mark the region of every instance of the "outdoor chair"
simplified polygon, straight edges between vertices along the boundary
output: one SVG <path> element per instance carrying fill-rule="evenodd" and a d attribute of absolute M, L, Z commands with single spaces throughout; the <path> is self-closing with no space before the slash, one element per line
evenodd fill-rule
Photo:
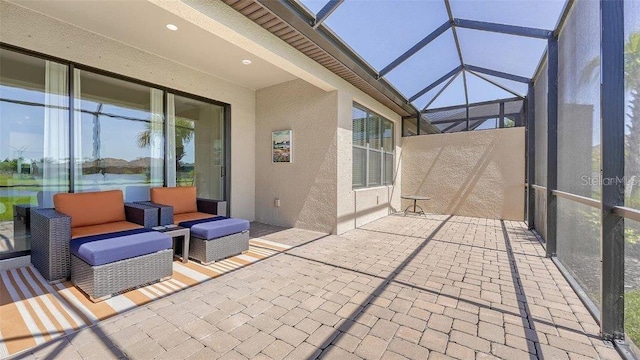
<path fill-rule="evenodd" d="M 172 267 L 173 255 L 171 238 L 150 228 L 157 225 L 157 208 L 134 204 L 124 204 L 121 190 L 112 191 L 62 194 L 54 195 L 54 209 L 32 209 L 32 240 L 31 261 L 47 281 L 54 282 L 68 278 L 94 301 L 106 298 L 118 292 L 166 278 L 172 276 Z"/>
<path fill-rule="evenodd" d="M 171 207 L 173 215 L 172 223 L 179 226 L 190 229 L 189 252 L 189 257 L 206 264 L 239 254 L 249 249 L 249 222 L 243 219 L 229 218 L 222 216 L 218 216 L 218 210 L 223 207 L 221 201 L 197 198 L 197 187 L 160 187 L 151 189 L 150 193 L 151 203 L 159 207 Z"/>

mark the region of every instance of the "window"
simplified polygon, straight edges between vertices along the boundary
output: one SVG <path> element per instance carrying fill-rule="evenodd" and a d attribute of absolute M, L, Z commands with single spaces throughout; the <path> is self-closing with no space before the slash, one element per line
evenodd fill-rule
<path fill-rule="evenodd" d="M 386 185 L 391 185 L 393 182 L 394 146 L 394 124 L 390 121 L 358 105 L 354 105 L 353 112 L 353 125 L 352 129 L 353 139 L 353 188 L 359 188 Z"/>

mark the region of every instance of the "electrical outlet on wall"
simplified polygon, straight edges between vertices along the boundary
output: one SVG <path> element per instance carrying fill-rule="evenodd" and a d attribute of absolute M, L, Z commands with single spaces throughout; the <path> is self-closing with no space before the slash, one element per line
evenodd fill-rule
<path fill-rule="evenodd" d="M 276 207 L 280 207 L 281 203 L 279 198 L 275 198 L 274 202 L 274 206 Z"/>

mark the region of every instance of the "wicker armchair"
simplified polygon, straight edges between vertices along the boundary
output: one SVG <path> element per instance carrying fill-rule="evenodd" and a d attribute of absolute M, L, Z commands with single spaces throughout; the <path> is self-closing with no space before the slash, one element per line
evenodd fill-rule
<path fill-rule="evenodd" d="M 73 236 L 72 217 L 54 209 L 31 209 L 31 261 L 47 281 L 54 282 L 70 278 L 70 255 L 69 244 Z M 130 228 L 149 228 L 157 226 L 158 216 L 158 208 L 136 204 L 128 203 L 124 205 L 125 220 L 131 224 Z M 99 210 L 101 204 L 94 204 Z"/>
<path fill-rule="evenodd" d="M 177 224 L 180 222 L 193 219 L 210 217 L 212 215 L 226 216 L 227 212 L 227 202 L 222 200 L 215 200 L 195 197 L 196 187 L 177 187 L 175 188 L 151 188 L 151 201 L 136 202 L 135 204 L 154 207 L 158 209 L 158 221 L 159 225 Z M 168 193 L 174 193 L 178 196 L 182 196 L 180 200 L 187 200 L 180 204 L 176 204 L 175 200 L 160 196 L 158 194 Z M 190 205 L 193 203 L 193 198 L 195 198 L 195 206 Z"/>

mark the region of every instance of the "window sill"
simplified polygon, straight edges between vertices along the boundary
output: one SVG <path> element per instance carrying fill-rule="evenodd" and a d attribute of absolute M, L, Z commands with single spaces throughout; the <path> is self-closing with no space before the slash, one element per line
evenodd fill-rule
<path fill-rule="evenodd" d="M 376 190 L 389 188 L 393 188 L 395 186 L 391 184 L 392 185 L 386 185 L 370 187 L 363 187 L 351 189 L 355 192 L 360 192 L 372 190 Z"/>

